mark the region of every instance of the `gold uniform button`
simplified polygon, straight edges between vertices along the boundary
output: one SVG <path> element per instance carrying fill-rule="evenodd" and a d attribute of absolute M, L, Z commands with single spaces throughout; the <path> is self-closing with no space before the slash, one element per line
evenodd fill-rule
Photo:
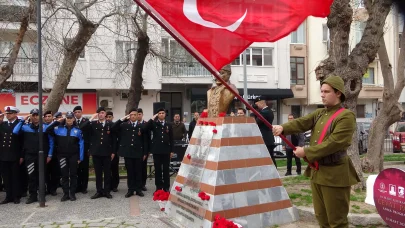
<path fill-rule="evenodd" d="M 319 130 L 318 133 L 320 132 Z"/>
<path fill-rule="evenodd" d="M 102 137 L 101 140 L 103 139 Z"/>
<path fill-rule="evenodd" d="M 329 114 L 324 114 L 327 116 Z"/>
<path fill-rule="evenodd" d="M 99 143 L 102 144 L 102 142 Z"/>
<path fill-rule="evenodd" d="M 318 140 L 313 141 L 316 143 L 317 141 Z"/>
<path fill-rule="evenodd" d="M 323 124 L 323 122 L 320 123 Z"/>
<path fill-rule="evenodd" d="M 133 144 L 130 145 L 133 146 Z"/>
<path fill-rule="evenodd" d="M 163 144 L 163 141 L 162 142 Z"/>
<path fill-rule="evenodd" d="M 11 143 L 11 141 L 8 142 Z"/>
<path fill-rule="evenodd" d="M 134 136 L 133 134 L 132 136 Z"/>

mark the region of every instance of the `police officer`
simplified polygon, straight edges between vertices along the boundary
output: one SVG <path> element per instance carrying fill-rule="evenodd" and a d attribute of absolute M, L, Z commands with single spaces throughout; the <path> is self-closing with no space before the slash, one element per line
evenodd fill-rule
<path fill-rule="evenodd" d="M 169 192 L 170 184 L 170 176 L 169 171 L 170 159 L 173 154 L 174 148 L 173 135 L 173 131 L 172 127 L 169 123 L 165 121 L 166 114 L 165 109 L 161 108 L 148 122 L 147 127 L 152 132 L 153 136 L 151 147 L 151 151 L 153 155 L 155 171 L 155 179 L 156 191 L 162 189 Z M 162 175 L 162 170 L 163 172 L 163 178 Z"/>
<path fill-rule="evenodd" d="M 52 154 L 53 159 L 49 161 L 47 161 L 46 168 L 46 175 L 45 179 L 46 179 L 47 194 L 51 194 L 52 196 L 56 196 L 57 194 L 56 190 L 60 181 L 60 168 L 58 163 L 56 146 L 54 143 L 51 154 Z M 44 130 L 53 122 L 53 118 L 52 113 L 51 111 L 45 111 L 43 114 L 44 125 L 43 126 Z M 48 134 L 44 134 L 44 137 L 50 137 L 54 138 Z"/>
<path fill-rule="evenodd" d="M 356 129 L 356 123 L 355 114 L 349 110 L 342 108 L 342 103 L 345 99 L 345 89 L 343 80 L 338 76 L 330 76 L 321 83 L 321 97 L 325 108 L 318 109 L 312 113 L 300 118 L 296 119 L 281 126 L 273 126 L 274 135 L 302 133 L 309 130 L 312 130 L 310 142 L 310 146 L 306 148 L 301 147 L 297 147 L 294 152 L 297 157 L 301 158 L 306 157 L 310 163 L 318 162 L 319 169 L 308 167 L 305 172 L 306 176 L 310 177 L 314 209 L 320 227 L 348 227 L 348 220 L 347 218 L 349 210 L 351 186 L 358 183 L 360 180 L 351 161 L 346 151 L 351 144 L 353 134 Z M 326 134 L 322 141 L 321 135 L 325 128 Z M 332 122 L 329 126 L 327 124 L 330 118 Z"/>
<path fill-rule="evenodd" d="M 64 194 L 61 200 L 63 202 L 68 200 L 75 201 L 76 199 L 77 175 L 78 165 L 84 158 L 84 141 L 82 137 L 82 132 L 78 127 L 74 125 L 74 113 L 69 110 L 66 114 L 66 118 L 59 118 L 47 128 L 47 132 L 55 137 L 55 140 L 58 146 L 58 158 L 62 176 L 62 187 Z M 52 159 L 52 156 L 48 155 L 48 159 Z"/>
<path fill-rule="evenodd" d="M 124 157 L 125 161 L 125 165 L 127 170 L 127 179 L 128 191 L 125 197 L 127 198 L 131 196 L 136 192 L 136 195 L 143 197 L 144 195 L 142 191 L 142 161 L 146 159 L 148 151 L 147 145 L 148 141 L 147 134 L 145 134 L 145 130 L 137 119 L 138 119 L 138 114 L 137 109 L 132 109 L 129 115 L 126 116 L 117 121 L 113 126 L 114 130 L 116 128 L 120 138 L 118 153 L 120 156 Z"/>
<path fill-rule="evenodd" d="M 30 204 L 38 201 L 37 190 L 39 186 L 39 166 L 38 162 L 39 144 L 39 138 L 38 134 L 39 130 L 39 109 L 32 109 L 29 115 L 24 118 L 25 123 L 22 121 L 17 124 L 13 131 L 13 134 L 23 135 L 23 148 L 26 166 L 28 174 L 28 186 L 30 195 L 25 204 Z M 53 145 L 53 137 L 48 137 L 48 135 L 44 133 L 43 142 L 43 147 L 44 151 L 48 156 L 52 157 Z M 43 126 L 43 131 L 45 131 L 47 127 L 44 123 Z"/>
<path fill-rule="evenodd" d="M 263 121 L 258 118 L 254 115 L 255 118 L 262 135 L 263 139 L 272 159 L 274 164 L 277 169 L 276 159 L 275 161 L 274 154 L 275 143 L 274 137 L 270 128 L 265 125 Z M 265 97 L 261 96 L 255 99 L 255 105 L 256 105 L 258 109 L 260 114 L 271 124 L 273 123 L 274 117 L 273 111 L 267 106 Z"/>
<path fill-rule="evenodd" d="M 151 136 L 150 132 L 147 128 L 147 123 L 144 119 L 143 121 L 143 110 L 140 108 L 137 109 L 138 115 L 137 121 L 141 124 L 141 125 L 144 130 L 144 132 L 146 135 L 147 139 L 147 143 L 145 146 L 147 149 L 147 154 L 146 158 L 142 161 L 142 191 L 147 191 L 146 185 L 147 177 L 147 162 L 150 151 L 150 144 Z"/>
<path fill-rule="evenodd" d="M 85 132 L 89 132 L 90 136 L 90 153 L 92 157 L 95 170 L 96 179 L 96 183 L 97 193 L 90 198 L 92 199 L 96 199 L 104 196 L 110 199 L 112 198 L 111 192 L 111 161 L 115 155 L 114 149 L 115 145 L 115 141 L 112 132 L 112 122 L 105 120 L 106 114 L 105 108 L 101 107 L 97 109 L 97 113 L 92 116 L 89 121 L 86 121 L 80 128 Z M 103 173 L 104 175 L 104 189 L 103 186 Z M 93 120 L 94 118 L 98 118 L 98 120 Z"/>
<path fill-rule="evenodd" d="M 115 134 L 114 130 L 113 133 L 112 133 L 116 141 L 114 149 L 114 152 L 117 154 L 111 162 L 111 188 L 113 192 L 117 192 L 120 179 L 119 174 L 119 157 L 117 153 L 118 149 L 118 147 L 119 137 Z M 111 122 L 112 123 L 113 123 L 114 115 L 112 111 L 107 111 L 106 114 L 106 120 Z"/>
<path fill-rule="evenodd" d="M 17 118 L 17 114 L 19 111 L 16 107 L 12 106 L 6 106 L 5 110 L 7 121 L 3 121 L 3 122 L 0 126 L 0 132 L 1 144 L 0 159 L 2 171 L 6 192 L 6 197 L 0 204 L 6 204 L 12 202 L 16 204 L 20 203 L 21 194 L 20 181 L 20 167 L 24 160 L 22 152 L 21 142 L 21 138 L 19 135 L 13 134 L 13 130 L 16 125 L 20 122 Z"/>
<path fill-rule="evenodd" d="M 83 161 L 79 163 L 78 170 L 78 176 L 77 187 L 76 192 L 82 192 L 83 194 L 87 194 L 88 183 L 89 175 L 89 157 L 90 137 L 88 132 L 82 132 L 82 134 L 84 142 L 84 156 Z M 80 129 L 81 127 L 84 123 L 89 121 L 88 119 L 83 117 L 82 114 L 82 107 L 80 106 L 76 106 L 73 110 L 75 118 L 75 122 Z"/>

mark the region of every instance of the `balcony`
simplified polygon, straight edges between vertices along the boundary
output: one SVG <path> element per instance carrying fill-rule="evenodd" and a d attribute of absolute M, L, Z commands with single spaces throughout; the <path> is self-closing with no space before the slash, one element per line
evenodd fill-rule
<path fill-rule="evenodd" d="M 163 62 L 162 65 L 162 76 L 165 77 L 211 77 L 211 73 L 204 67 L 199 63 L 197 62 Z"/>
<path fill-rule="evenodd" d="M 13 76 L 34 76 L 38 75 L 38 59 L 36 58 L 17 58 L 16 62 L 13 69 Z M 0 57 L 0 62 L 1 66 L 2 66 L 8 63 L 8 57 Z"/>

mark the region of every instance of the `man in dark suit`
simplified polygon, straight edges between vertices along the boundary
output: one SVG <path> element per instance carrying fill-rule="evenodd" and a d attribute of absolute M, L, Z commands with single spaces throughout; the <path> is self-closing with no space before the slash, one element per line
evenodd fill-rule
<path fill-rule="evenodd" d="M 194 117 L 193 119 L 190 123 L 189 126 L 188 137 L 189 141 L 191 138 L 196 125 L 199 117 L 199 113 L 197 112 L 194 113 Z"/>
<path fill-rule="evenodd" d="M 6 204 L 12 202 L 16 204 L 20 204 L 20 199 L 22 195 L 21 188 L 21 179 L 22 177 L 20 173 L 24 158 L 23 158 L 21 138 L 18 134 L 13 134 L 13 130 L 16 125 L 20 122 L 17 118 L 17 114 L 19 111 L 16 107 L 10 106 L 6 106 L 5 110 L 7 121 L 4 121 L 0 126 L 0 138 L 4 140 L 2 140 L 2 145 L 0 153 L 0 159 L 2 171 L 1 170 L 2 175 L 3 175 L 6 193 L 6 197 L 0 204 Z M 25 172 L 27 170 L 23 167 Z"/>
<path fill-rule="evenodd" d="M 89 155 L 90 140 L 90 136 L 88 131 L 86 132 L 82 132 L 82 136 L 84 141 L 84 157 L 82 162 L 78 165 L 78 169 L 77 173 L 78 175 L 76 192 L 82 192 L 83 194 L 87 194 L 88 181 L 89 177 L 89 161 L 90 153 Z M 73 110 L 74 115 L 76 124 L 79 128 L 81 128 L 83 124 L 89 121 L 88 119 L 83 117 L 82 114 L 82 107 L 80 106 L 76 106 Z"/>
<path fill-rule="evenodd" d="M 261 132 L 263 139 L 272 159 L 275 166 L 277 167 L 276 161 L 274 157 L 275 140 L 271 129 L 265 125 L 265 123 L 257 117 L 255 116 L 256 121 Z M 265 97 L 261 96 L 262 97 L 257 97 L 255 100 L 255 104 L 258 108 L 260 114 L 271 124 L 272 124 L 274 117 L 273 111 L 267 106 L 266 102 Z"/>
<path fill-rule="evenodd" d="M 129 115 L 125 116 L 112 125 L 115 132 L 116 130 L 120 138 L 118 149 L 118 154 L 125 158 L 125 164 L 127 171 L 127 179 L 128 191 L 125 197 L 128 198 L 132 196 L 136 191 L 136 195 L 143 197 L 144 195 L 142 191 L 142 161 L 146 159 L 148 151 L 147 147 L 148 141 L 147 135 L 142 125 L 138 120 L 138 114 L 137 109 L 132 109 Z"/>
<path fill-rule="evenodd" d="M 113 192 L 118 192 L 118 188 L 120 179 L 119 174 L 119 157 L 117 153 L 118 149 L 119 138 L 118 135 L 117 136 L 113 130 L 113 136 L 116 141 L 115 143 L 114 152 L 117 154 L 111 162 L 111 188 Z M 112 111 L 107 111 L 106 114 L 106 120 L 111 122 L 112 123 L 113 123 L 114 115 Z"/>
<path fill-rule="evenodd" d="M 115 155 L 114 147 L 115 145 L 115 141 L 112 132 L 112 122 L 105 120 L 106 113 L 105 109 L 101 107 L 97 109 L 97 113 L 92 116 L 89 121 L 87 121 L 81 126 L 81 130 L 90 134 L 90 146 L 89 150 L 92 157 L 95 170 L 96 179 L 96 183 L 97 193 L 90 198 L 95 199 L 105 196 L 107 198 L 111 199 L 112 195 L 110 194 L 111 188 L 111 161 Z M 104 189 L 103 186 L 103 173 L 104 175 Z M 98 120 L 93 121 L 96 117 Z"/>
<path fill-rule="evenodd" d="M 140 108 L 137 109 L 138 115 L 138 121 L 141 125 L 144 130 L 145 133 L 147 138 L 147 144 L 145 145 L 147 152 L 147 157 L 143 160 L 142 165 L 142 191 L 147 191 L 146 185 L 147 177 L 147 164 L 148 156 L 150 152 L 150 146 L 151 136 L 150 132 L 147 128 L 147 122 L 143 120 L 143 110 Z"/>
<path fill-rule="evenodd" d="M 170 159 L 173 154 L 174 148 L 173 135 L 173 131 L 172 127 L 169 123 L 165 121 L 166 113 L 165 109 L 161 108 L 148 122 L 148 129 L 152 132 L 153 136 L 151 147 L 151 151 L 153 155 L 155 171 L 155 180 L 156 190 L 162 189 L 168 192 L 170 187 L 170 176 L 169 171 Z M 163 172 L 163 179 L 162 176 L 162 170 Z"/>

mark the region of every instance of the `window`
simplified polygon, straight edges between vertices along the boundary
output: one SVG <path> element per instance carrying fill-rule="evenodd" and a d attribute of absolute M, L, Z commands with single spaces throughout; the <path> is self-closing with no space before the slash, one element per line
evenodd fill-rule
<path fill-rule="evenodd" d="M 65 38 L 64 40 L 65 44 L 64 44 L 65 46 L 70 45 L 71 42 L 73 42 L 73 39 L 71 38 Z M 80 58 L 85 58 L 85 47 L 80 54 L 79 57 Z"/>
<path fill-rule="evenodd" d="M 291 80 L 290 78 L 291 84 L 300 85 L 305 85 L 305 67 L 304 58 L 302 57 L 292 57 L 290 58 L 291 76 Z"/>
<path fill-rule="evenodd" d="M 365 105 L 358 105 L 356 106 L 357 118 L 365 118 Z"/>
<path fill-rule="evenodd" d="M 362 21 L 355 21 L 354 24 L 355 28 L 354 26 L 355 38 L 355 42 L 354 46 L 358 44 L 360 42 L 363 35 L 364 30 L 366 26 L 366 22 Z"/>
<path fill-rule="evenodd" d="M 306 40 L 305 26 L 305 22 L 304 21 L 297 29 L 297 30 L 291 33 L 291 43 L 301 44 L 305 44 Z"/>
<path fill-rule="evenodd" d="M 273 49 L 271 48 L 265 48 L 254 47 L 246 49 L 246 65 L 249 66 L 272 66 L 273 64 L 273 58 L 272 53 L 273 55 Z M 240 66 L 243 65 L 243 54 L 242 52 L 232 63 L 232 65 L 236 65 Z"/>
<path fill-rule="evenodd" d="M 176 62 L 197 62 L 197 60 L 183 47 L 179 44 L 176 40 L 167 38 L 162 38 L 162 47 L 163 55 L 170 60 Z"/>
<path fill-rule="evenodd" d="M 328 29 L 327 24 L 323 24 L 322 26 L 323 34 L 323 39 L 321 39 L 325 42 L 327 42 L 329 39 L 329 27 Z"/>
<path fill-rule="evenodd" d="M 363 75 L 363 84 L 375 84 L 374 73 L 374 68 L 368 68 L 367 72 Z"/>
<path fill-rule="evenodd" d="M 133 61 L 137 47 L 137 42 L 133 41 L 116 41 L 116 62 L 119 63 L 130 63 Z"/>

